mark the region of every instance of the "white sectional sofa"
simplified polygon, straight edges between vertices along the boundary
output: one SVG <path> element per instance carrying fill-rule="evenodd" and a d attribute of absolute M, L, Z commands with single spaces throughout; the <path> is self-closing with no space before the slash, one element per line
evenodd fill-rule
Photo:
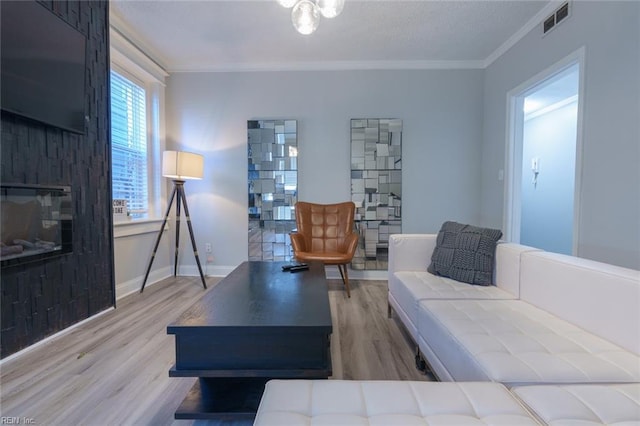
<path fill-rule="evenodd" d="M 439 424 L 568 425 L 640 425 L 640 272 L 584 259 L 551 253 L 517 244 L 498 243 L 495 254 L 494 286 L 473 285 L 430 274 L 427 270 L 436 242 L 436 234 L 391 235 L 389 243 L 389 314 L 395 313 L 413 339 L 420 354 L 441 382 L 309 380 L 273 380 L 268 382 L 255 419 L 255 425 L 434 425 Z"/>
<path fill-rule="evenodd" d="M 476 286 L 432 275 L 427 270 L 437 235 L 403 235 L 390 236 L 389 253 L 389 303 L 416 342 L 430 367 L 439 379 L 445 381 L 494 381 L 510 386 L 546 383 L 640 383 L 640 272 L 589 260 L 547 252 L 511 243 L 499 243 L 496 249 L 495 286 Z"/>

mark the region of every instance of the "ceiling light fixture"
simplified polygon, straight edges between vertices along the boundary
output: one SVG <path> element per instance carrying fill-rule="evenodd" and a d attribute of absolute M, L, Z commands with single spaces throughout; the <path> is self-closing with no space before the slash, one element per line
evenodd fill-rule
<path fill-rule="evenodd" d="M 338 16 L 343 10 L 345 0 L 278 0 L 279 4 L 287 8 L 292 8 L 291 17 L 294 28 L 300 33 L 306 35 L 312 34 L 317 28 L 319 24 L 321 15 L 327 18 L 332 18 Z"/>

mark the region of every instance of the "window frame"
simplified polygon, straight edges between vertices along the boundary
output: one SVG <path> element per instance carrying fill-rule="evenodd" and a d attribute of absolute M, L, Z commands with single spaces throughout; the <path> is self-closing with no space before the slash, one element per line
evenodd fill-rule
<path fill-rule="evenodd" d="M 110 32 L 110 72 L 113 70 L 144 88 L 146 96 L 147 154 L 147 175 L 148 205 L 147 214 L 142 217 L 113 222 L 115 238 L 158 231 L 156 224 L 162 222 L 164 213 L 161 208 L 165 203 L 166 183 L 161 174 L 161 155 L 165 148 L 164 142 L 165 138 L 164 117 L 165 109 L 165 79 L 169 74 L 133 44 L 115 28 L 111 25 Z M 111 146 L 108 154 L 111 155 Z"/>

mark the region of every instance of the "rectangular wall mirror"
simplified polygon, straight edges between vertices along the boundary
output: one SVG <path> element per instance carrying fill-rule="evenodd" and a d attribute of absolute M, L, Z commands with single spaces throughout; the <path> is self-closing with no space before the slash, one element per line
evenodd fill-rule
<path fill-rule="evenodd" d="M 351 265 L 355 270 L 386 270 L 388 263 L 388 241 L 391 234 L 401 233 L 402 167 L 402 119 L 351 119 L 351 188 L 352 200 L 356 205 L 355 225 L 360 237 L 358 247 Z"/>
<path fill-rule="evenodd" d="M 292 259 L 292 254 L 289 233 L 296 228 L 294 209 L 297 198 L 297 120 L 249 120 L 247 125 L 248 133 L 248 205 L 249 228 L 248 233 L 249 260 L 288 261 Z"/>

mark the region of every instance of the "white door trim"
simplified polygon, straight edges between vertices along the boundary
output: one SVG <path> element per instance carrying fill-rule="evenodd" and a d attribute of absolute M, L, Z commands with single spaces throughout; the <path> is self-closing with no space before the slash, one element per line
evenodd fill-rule
<path fill-rule="evenodd" d="M 577 125 L 575 175 L 574 200 L 573 238 L 572 251 L 574 255 L 578 255 L 579 240 L 580 206 L 582 182 L 583 134 L 584 90 L 585 58 L 585 47 L 583 46 L 511 90 L 507 93 L 506 100 L 507 121 L 506 126 L 505 172 L 504 188 L 503 229 L 505 233 L 505 241 L 520 243 L 521 207 L 522 153 L 523 111 L 524 98 L 550 77 L 575 64 L 579 65 L 578 110 Z"/>

